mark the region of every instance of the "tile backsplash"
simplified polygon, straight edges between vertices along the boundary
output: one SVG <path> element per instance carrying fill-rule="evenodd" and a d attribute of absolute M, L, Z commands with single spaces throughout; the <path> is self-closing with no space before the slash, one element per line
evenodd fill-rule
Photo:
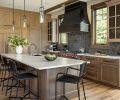
<path fill-rule="evenodd" d="M 71 51 L 78 51 L 80 47 L 81 48 L 85 48 L 85 52 L 90 53 L 94 53 L 98 51 L 102 51 L 100 52 L 103 53 L 113 55 L 118 55 L 119 54 L 120 56 L 120 43 L 110 43 L 108 48 L 107 49 L 101 48 L 91 48 L 91 37 L 90 33 L 83 33 L 79 32 L 75 33 L 71 32 L 72 33 L 68 33 L 68 49 Z"/>
<path fill-rule="evenodd" d="M 68 49 L 71 51 L 78 51 L 80 47 L 81 48 L 85 48 L 85 49 L 87 53 L 90 47 L 90 40 L 91 42 L 90 38 L 90 34 L 88 33 L 84 33 L 79 32 L 75 33 L 68 33 Z"/>

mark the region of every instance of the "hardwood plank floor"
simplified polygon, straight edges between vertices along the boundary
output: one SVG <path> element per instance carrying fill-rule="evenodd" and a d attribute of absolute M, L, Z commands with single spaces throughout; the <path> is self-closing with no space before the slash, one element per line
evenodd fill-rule
<path fill-rule="evenodd" d="M 94 82 L 89 80 L 85 80 L 84 83 L 85 84 L 86 96 L 87 98 L 85 99 L 90 100 L 120 100 L 120 89 L 113 87 L 105 85 L 104 85 L 97 83 Z M 80 91 L 81 93 L 80 92 L 81 97 L 81 100 L 84 100 L 83 95 L 82 86 Z M 75 99 L 71 99 L 74 100 L 78 100 L 78 98 L 73 98 Z"/>
<path fill-rule="evenodd" d="M 105 85 L 104 85 L 97 83 L 94 82 L 89 80 L 84 80 L 85 87 L 87 100 L 120 100 L 120 89 L 113 87 Z M 82 88 L 82 86 L 80 90 L 81 100 L 84 100 Z M 0 95 L 4 95 L 4 94 L 1 89 L 0 87 Z M 78 98 L 73 98 L 75 99 L 70 99 L 73 100 L 78 100 Z"/>

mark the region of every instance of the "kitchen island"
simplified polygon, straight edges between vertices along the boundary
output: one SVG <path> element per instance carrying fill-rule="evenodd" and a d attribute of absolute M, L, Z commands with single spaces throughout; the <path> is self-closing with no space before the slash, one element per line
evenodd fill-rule
<path fill-rule="evenodd" d="M 55 80 L 57 73 L 61 72 L 65 72 L 66 68 L 70 66 L 79 68 L 81 66 L 79 65 L 83 63 L 86 61 L 71 59 L 60 57 L 59 57 L 54 61 L 49 61 L 45 60 L 44 55 L 38 56 L 33 56 L 22 54 L 1 54 L 1 55 L 6 57 L 17 61 L 25 65 L 29 68 L 33 68 L 37 70 L 38 72 L 39 88 L 37 88 L 36 85 L 36 80 L 33 80 L 35 81 L 31 83 L 32 85 L 31 89 L 32 87 L 33 92 L 35 92 L 39 89 L 39 92 L 40 100 L 54 100 L 55 96 Z M 66 88 L 66 95 L 71 98 L 76 97 L 77 95 L 76 86 L 74 85 L 67 85 Z M 60 84 L 62 83 L 58 84 L 58 95 L 59 97 L 62 93 L 62 84 Z M 69 72 L 73 74 L 78 75 L 78 72 L 74 71 L 71 71 L 73 72 Z"/>

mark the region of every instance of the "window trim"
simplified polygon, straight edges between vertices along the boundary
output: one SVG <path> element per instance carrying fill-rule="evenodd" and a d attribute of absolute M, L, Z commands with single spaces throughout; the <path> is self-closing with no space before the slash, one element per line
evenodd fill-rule
<path fill-rule="evenodd" d="M 92 35 L 91 40 L 91 45 L 92 43 L 91 48 L 105 48 L 105 49 L 109 47 L 109 43 L 105 44 L 96 44 L 96 36 L 95 31 L 96 27 L 95 23 L 96 25 L 95 21 L 96 17 L 95 16 L 95 10 L 102 8 L 107 7 L 105 3 L 103 2 L 101 3 L 99 3 L 91 6 L 91 34 L 92 32 L 91 37 Z M 108 34 L 107 39 L 109 38 L 109 34 L 107 33 Z M 108 40 L 108 42 L 109 42 L 109 41 Z"/>

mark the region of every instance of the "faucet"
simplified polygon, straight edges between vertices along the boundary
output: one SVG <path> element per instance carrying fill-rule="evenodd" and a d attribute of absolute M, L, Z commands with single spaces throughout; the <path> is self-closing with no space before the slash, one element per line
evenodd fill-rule
<path fill-rule="evenodd" d="M 30 55 L 34 55 L 32 54 L 37 53 L 37 48 L 36 44 L 31 42 L 28 47 L 28 54 Z"/>

